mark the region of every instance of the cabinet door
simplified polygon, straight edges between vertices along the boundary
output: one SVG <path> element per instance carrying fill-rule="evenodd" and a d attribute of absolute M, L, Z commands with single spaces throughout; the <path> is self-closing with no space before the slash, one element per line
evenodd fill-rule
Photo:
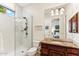
<path fill-rule="evenodd" d="M 67 51 L 68 55 L 74 54 L 75 55 L 79 55 L 79 49 L 67 48 Z"/>
<path fill-rule="evenodd" d="M 46 48 L 41 48 L 41 55 L 46 55 L 47 57 L 48 53 L 48 49 Z"/>
<path fill-rule="evenodd" d="M 69 56 L 77 56 L 79 55 L 68 53 L 70 54 L 66 54 Z"/>
<path fill-rule="evenodd" d="M 49 54 L 51 55 L 49 56 L 65 56 L 63 54 L 55 53 L 57 52 L 53 52 Z"/>
<path fill-rule="evenodd" d="M 41 48 L 48 48 L 48 44 L 42 43 L 41 44 Z"/>

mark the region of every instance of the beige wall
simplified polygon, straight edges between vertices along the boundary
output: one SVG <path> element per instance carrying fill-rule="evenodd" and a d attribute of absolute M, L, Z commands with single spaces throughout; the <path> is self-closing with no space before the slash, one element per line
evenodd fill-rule
<path fill-rule="evenodd" d="M 66 20 L 65 18 L 65 14 L 61 15 L 60 14 L 59 21 L 60 30 L 59 28 L 60 32 L 60 39 L 63 39 L 63 41 L 66 37 L 66 25 L 65 27 L 66 23 L 65 19 Z"/>
<path fill-rule="evenodd" d="M 53 8 L 54 7 L 64 5 L 62 4 L 33 4 L 28 6 L 27 5 L 24 9 L 23 7 L 23 16 L 26 16 L 28 13 L 28 15 L 32 15 L 33 17 L 33 40 L 35 41 L 39 41 L 43 39 L 44 39 L 45 35 L 45 34 L 49 37 L 53 37 L 51 35 L 51 19 L 50 18 L 46 18 L 44 14 L 46 9 Z M 45 31 L 44 26 L 48 24 L 50 28 L 48 31 Z M 36 30 L 35 26 L 42 26 L 42 30 Z M 45 33 L 45 32 L 46 32 L 47 33 Z"/>
<path fill-rule="evenodd" d="M 69 33 L 69 20 L 75 13 L 79 12 L 79 4 L 68 4 L 70 5 L 66 6 L 66 24 L 67 28 L 66 26 L 67 34 L 67 38 L 73 40 L 73 42 L 79 43 L 79 33 Z"/>
<path fill-rule="evenodd" d="M 20 5 L 15 4 L 15 17 L 17 18 L 18 17 L 22 17 L 22 7 L 18 6 Z"/>

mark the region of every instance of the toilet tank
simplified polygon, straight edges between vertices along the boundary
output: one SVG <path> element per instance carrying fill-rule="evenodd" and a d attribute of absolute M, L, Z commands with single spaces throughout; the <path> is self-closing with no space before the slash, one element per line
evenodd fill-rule
<path fill-rule="evenodd" d="M 40 42 L 41 41 L 33 41 L 33 47 L 38 47 Z"/>

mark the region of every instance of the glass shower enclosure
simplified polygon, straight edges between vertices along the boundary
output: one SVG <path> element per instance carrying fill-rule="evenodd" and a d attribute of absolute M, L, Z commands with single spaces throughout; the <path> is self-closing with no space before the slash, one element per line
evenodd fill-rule
<path fill-rule="evenodd" d="M 27 51 L 27 50 L 31 48 L 33 44 L 32 45 L 33 41 L 33 37 L 32 32 L 33 34 L 32 30 L 33 32 L 32 28 L 33 22 L 32 23 L 33 17 L 31 16 L 26 17 L 28 16 L 24 17 L 19 17 L 14 20 L 16 20 L 15 23 L 15 40 L 16 38 L 15 43 L 16 41 L 15 48 L 16 49 L 15 52 L 16 57 L 18 55 L 25 55 Z"/>
<path fill-rule="evenodd" d="M 27 51 L 27 50 L 31 48 L 33 44 L 32 45 L 33 39 L 33 30 L 32 25 L 33 27 L 33 20 L 32 22 L 33 18 L 32 16 L 19 17 L 15 18 L 16 17 L 12 14 L 8 13 L 9 14 L 4 13 L 0 13 L 0 56 L 3 56 L 1 55 L 6 56 L 24 56 Z"/>
<path fill-rule="evenodd" d="M 33 16 L 28 15 L 23 17 L 18 17 L 14 16 L 16 15 L 16 12 L 9 8 L 5 7 L 4 6 L 0 4 L 0 56 L 3 56 L 1 55 L 6 56 L 11 56 L 9 55 L 14 56 L 24 56 L 26 54 L 27 50 L 31 48 L 33 44 L 33 27 L 32 29 L 33 25 Z"/>

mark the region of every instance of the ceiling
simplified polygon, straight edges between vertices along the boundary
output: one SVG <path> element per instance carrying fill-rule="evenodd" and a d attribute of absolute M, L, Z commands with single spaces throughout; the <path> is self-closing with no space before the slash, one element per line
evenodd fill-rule
<path fill-rule="evenodd" d="M 24 7 L 30 4 L 31 3 L 18 3 L 19 6 Z"/>
<path fill-rule="evenodd" d="M 45 6 L 49 6 L 50 8 L 50 6 L 54 7 L 62 5 L 64 5 L 64 3 L 18 3 L 18 5 L 22 7 L 26 7 L 30 5 L 30 6 L 35 5 Z"/>

